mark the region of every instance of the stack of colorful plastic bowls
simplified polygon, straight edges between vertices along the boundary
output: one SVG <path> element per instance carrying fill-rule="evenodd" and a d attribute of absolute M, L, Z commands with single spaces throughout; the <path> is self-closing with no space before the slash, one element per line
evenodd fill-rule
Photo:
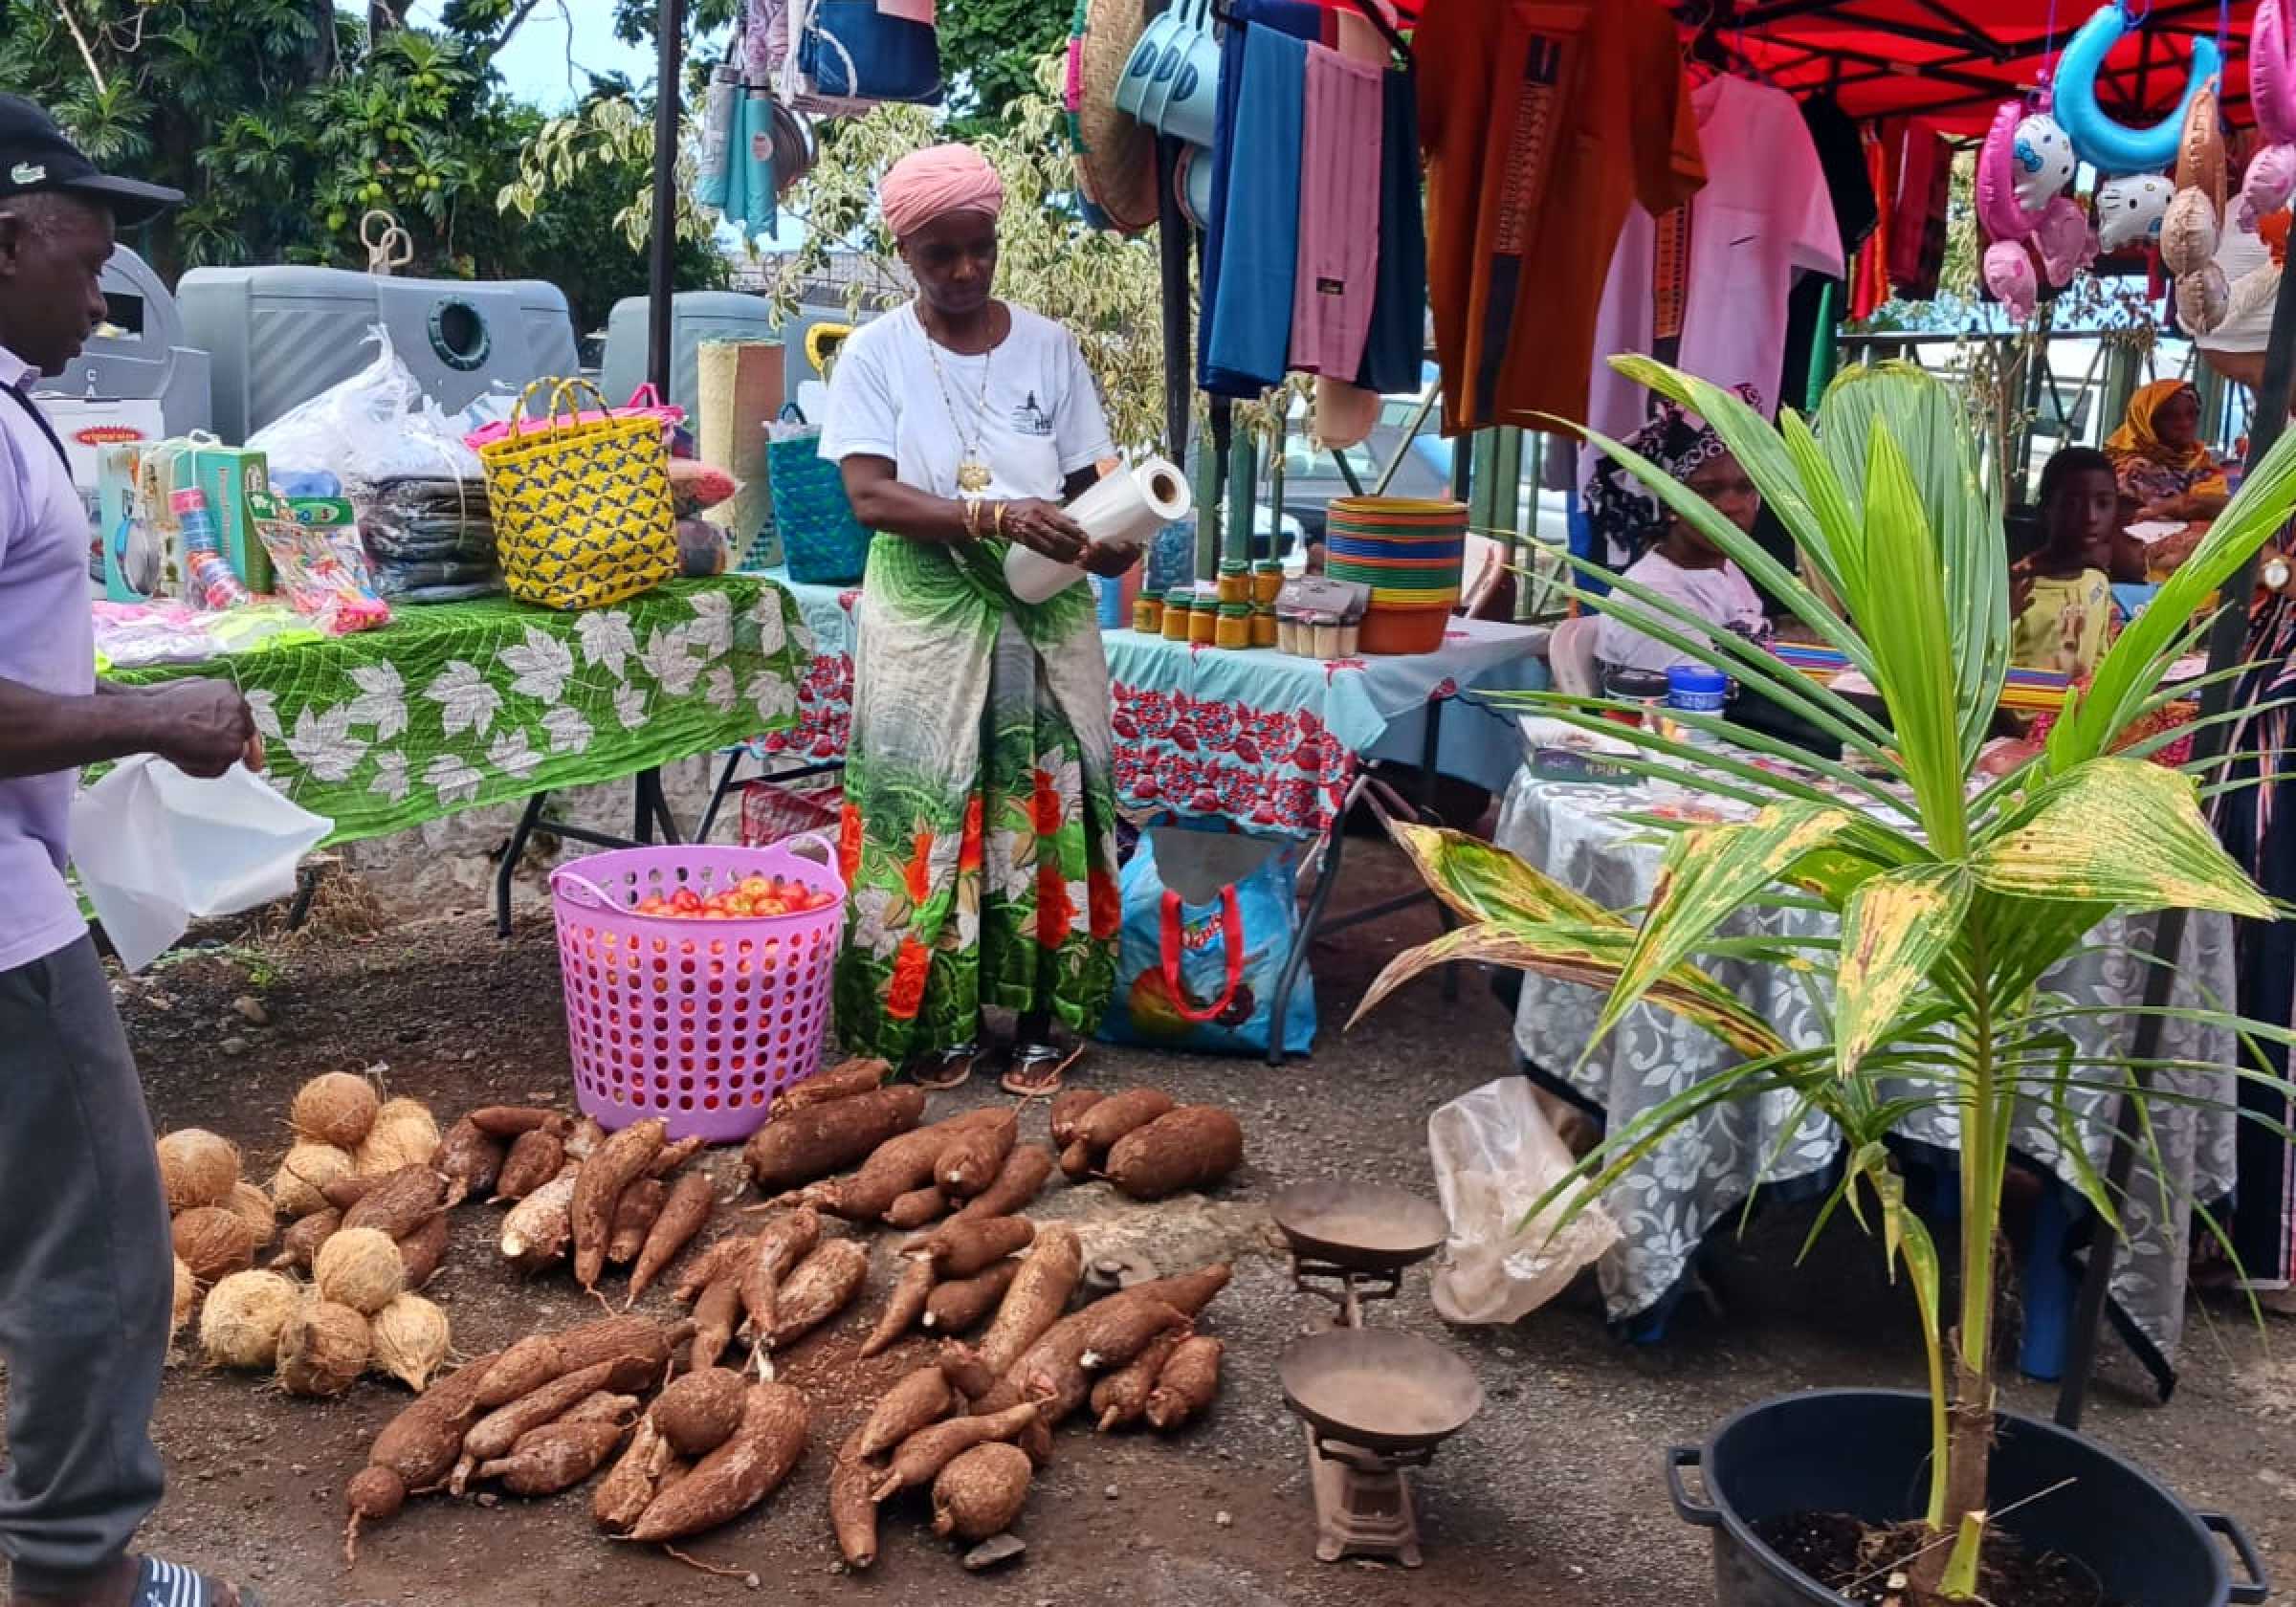
<path fill-rule="evenodd" d="M 1372 590 L 1359 642 L 1362 652 L 1378 654 L 1407 654 L 1433 651 L 1442 645 L 1449 618 L 1459 599 L 1468 510 L 1461 502 L 1384 497 L 1336 497 L 1328 507 L 1326 574 L 1333 579 L 1367 584 Z"/>

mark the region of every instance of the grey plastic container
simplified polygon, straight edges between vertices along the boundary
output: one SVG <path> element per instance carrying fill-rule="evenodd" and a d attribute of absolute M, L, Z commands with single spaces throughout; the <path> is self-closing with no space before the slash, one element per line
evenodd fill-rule
<path fill-rule="evenodd" d="M 672 320 L 671 402 L 686 409 L 689 421 L 695 417 L 697 396 L 697 346 L 707 341 L 774 341 L 780 336 L 767 300 L 760 296 L 729 291 L 694 291 L 673 297 Z M 610 403 L 621 406 L 645 380 L 648 355 L 648 300 L 640 296 L 616 302 L 609 315 L 601 369 L 601 386 Z"/>
<path fill-rule="evenodd" d="M 99 283 L 108 306 L 107 320 L 124 332 L 117 336 L 94 335 L 62 374 L 39 380 L 35 387 L 43 393 L 102 401 L 159 401 L 166 432 L 171 436 L 210 428 L 210 356 L 187 338 L 177 304 L 156 273 L 126 246 L 119 246 L 102 271 Z"/>
<path fill-rule="evenodd" d="M 214 429 L 224 440 L 235 443 L 372 362 L 365 333 L 379 322 L 427 395 L 451 413 L 492 387 L 519 388 L 536 378 L 574 375 L 578 362 L 571 313 L 563 292 L 542 280 L 470 281 L 389 277 L 336 269 L 269 266 L 192 269 L 179 283 L 176 297 L 189 341 L 210 355 Z"/>

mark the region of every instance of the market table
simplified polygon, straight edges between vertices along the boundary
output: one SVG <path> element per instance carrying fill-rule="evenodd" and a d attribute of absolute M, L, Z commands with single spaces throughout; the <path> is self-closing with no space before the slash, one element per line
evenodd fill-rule
<path fill-rule="evenodd" d="M 1632 1168 L 1604 1200 L 1625 1235 L 1598 1269 L 1613 1322 L 1660 1317 L 1684 1288 L 1705 1238 L 1761 1188 L 1791 1197 L 1830 1187 L 1843 1155 L 1839 1132 L 1821 1116 L 1797 1117 L 1795 1095 L 1778 1091 L 1723 1105 L 1697 1117 Z M 2160 1055 L 2220 1068 L 2207 1074 L 2157 1072 L 2158 1091 L 2219 1102 L 2207 1110 L 2161 1099 L 2152 1107 L 2152 1125 L 2169 1172 L 2164 1181 L 2142 1152 L 2121 1212 L 2130 1248 L 2117 1260 L 2110 1292 L 2116 1325 L 2166 1393 L 2182 1329 L 2193 1201 L 2219 1202 L 2235 1182 L 2234 1047 L 2230 1033 L 2170 1018 Z M 1514 1031 L 1518 1046 L 1539 1081 L 1617 1131 L 1736 1058 L 1725 1045 L 1678 1017 L 1639 1004 L 1582 1063 L 1603 999 L 1601 991 L 1525 975 Z M 1663 848 L 1655 834 L 1624 818 L 1656 803 L 1648 788 L 1543 781 L 1525 769 L 1510 789 L 1493 840 L 1559 881 L 1615 910 L 1642 908 L 1650 897 Z M 2128 951 L 2145 946 L 2148 922 L 2117 916 L 2092 931 L 2086 949 L 2048 975 L 2042 985 L 2084 1004 L 2138 1004 L 2147 967 Z M 1717 979 L 1795 1044 L 1815 1044 L 1829 1034 L 1828 1002 L 1785 971 L 1724 957 L 1709 966 Z M 2194 1006 L 2235 996 L 2232 921 L 2220 914 L 2196 914 L 2188 923 L 2172 1005 Z M 2028 1115 L 2015 1134 L 2016 1153 L 2064 1186 L 2043 1191 L 2042 1227 L 2062 1239 L 2087 1215 L 2073 1186 L 2076 1171 L 2048 1130 Z M 1724 924 L 1721 935 L 1826 935 L 1838 929 L 1830 912 L 1745 910 Z M 1951 1160 L 1957 1148 L 1958 1112 L 1931 1109 L 1909 1118 L 1898 1129 L 1915 1157 Z M 2113 1095 L 2075 1089 L 2067 1096 L 2080 1114 L 2089 1158 L 2102 1175 L 2111 1142 Z M 2130 1053 L 2131 1019 L 2092 1016 L 2065 1024 L 2086 1053 Z M 2058 1266 L 2037 1265 L 2050 1311 L 2070 1292 Z M 2027 1370 L 2042 1375 L 2061 1354 L 2027 1345 Z"/>
<path fill-rule="evenodd" d="M 545 793 L 636 776 L 642 825 L 671 825 L 656 781 L 650 794 L 643 781 L 663 764 L 791 725 L 797 713 L 797 682 L 805 665 L 794 605 L 782 588 L 753 576 L 669 583 L 624 604 L 568 614 L 497 599 L 399 609 L 386 628 L 185 664 L 113 672 L 118 684 L 141 685 L 191 675 L 225 675 L 242 689 L 265 739 L 271 781 L 292 801 L 333 821 L 330 846 L 393 833 L 469 807 L 535 799 L 517 847 L 531 829 Z"/>

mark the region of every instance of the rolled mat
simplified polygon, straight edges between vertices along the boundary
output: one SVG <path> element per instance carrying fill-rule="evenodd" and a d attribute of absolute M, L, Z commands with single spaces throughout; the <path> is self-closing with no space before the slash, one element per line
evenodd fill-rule
<path fill-rule="evenodd" d="M 725 470 L 739 484 L 735 495 L 702 516 L 727 533 L 737 564 L 746 560 L 760 539 L 778 549 L 778 540 L 773 535 L 766 464 L 767 425 L 778 413 L 784 398 L 783 346 L 776 341 L 713 341 L 700 342 L 696 352 L 697 453 L 702 461 Z M 778 561 L 778 552 L 766 555 L 769 561 Z"/>

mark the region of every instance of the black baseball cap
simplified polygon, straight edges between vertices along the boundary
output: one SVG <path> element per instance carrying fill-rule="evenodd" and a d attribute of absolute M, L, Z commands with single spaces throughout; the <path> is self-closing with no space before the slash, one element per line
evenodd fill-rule
<path fill-rule="evenodd" d="M 73 143 L 43 107 L 18 95 L 0 94 L 0 199 L 44 191 L 65 191 L 108 207 L 119 226 L 136 226 L 182 203 L 184 195 L 176 189 L 104 174 Z"/>

